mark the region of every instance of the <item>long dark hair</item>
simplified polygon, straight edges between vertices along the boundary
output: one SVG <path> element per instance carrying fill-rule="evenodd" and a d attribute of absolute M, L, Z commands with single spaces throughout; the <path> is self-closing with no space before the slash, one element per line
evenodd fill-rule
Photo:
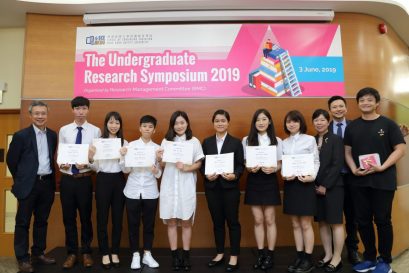
<path fill-rule="evenodd" d="M 186 138 L 186 140 L 190 140 L 191 139 L 193 135 L 192 131 L 190 127 L 190 122 L 187 113 L 183 111 L 177 110 L 179 111 L 175 111 L 171 116 L 169 123 L 169 127 L 167 132 L 165 136 L 165 139 L 169 141 L 173 141 L 176 135 L 176 132 L 174 131 L 174 127 L 176 120 L 179 116 L 183 118 L 184 118 L 187 123 L 187 128 L 185 132 Z"/>
<path fill-rule="evenodd" d="M 106 117 L 105 117 L 103 133 L 102 134 L 102 138 L 109 138 L 109 132 L 108 127 L 107 125 L 110 119 L 113 118 L 118 121 L 119 121 L 120 125 L 120 127 L 117 133 L 117 137 L 120 138 L 121 138 L 121 144 L 122 146 L 124 142 L 123 133 L 122 119 L 120 114 L 118 112 L 112 111 L 108 113 L 107 113 Z"/>
<path fill-rule="evenodd" d="M 272 118 L 268 110 L 264 109 L 258 109 L 254 114 L 252 118 L 250 129 L 248 136 L 247 142 L 248 146 L 257 146 L 259 145 L 258 136 L 258 131 L 256 127 L 256 125 L 257 119 L 260 114 L 264 114 L 268 119 L 269 121 L 269 125 L 266 131 L 267 134 L 270 140 L 270 144 L 273 145 L 277 145 L 277 141 L 275 132 L 274 125 Z"/>

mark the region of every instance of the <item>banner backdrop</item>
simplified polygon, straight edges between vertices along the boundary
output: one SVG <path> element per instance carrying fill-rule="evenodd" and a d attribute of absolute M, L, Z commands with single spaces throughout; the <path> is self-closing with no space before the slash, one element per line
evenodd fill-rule
<path fill-rule="evenodd" d="M 204 25 L 161 25 L 139 26 L 89 27 L 77 28 L 75 67 L 75 88 L 74 95 L 81 95 L 90 98 L 174 98 L 207 97 L 306 97 L 344 95 L 344 79 L 340 27 L 336 24 L 208 24 Z"/>

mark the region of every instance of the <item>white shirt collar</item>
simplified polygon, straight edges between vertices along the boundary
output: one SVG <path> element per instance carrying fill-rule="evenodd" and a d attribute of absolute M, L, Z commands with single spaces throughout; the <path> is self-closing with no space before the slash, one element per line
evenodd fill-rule
<path fill-rule="evenodd" d="M 176 141 L 185 141 L 186 139 L 186 134 L 184 134 L 181 136 L 176 135 L 174 139 Z"/>
<path fill-rule="evenodd" d="M 216 141 L 219 142 L 224 142 L 225 139 L 227 135 L 227 132 L 225 132 L 224 136 L 220 138 L 219 138 L 216 133 Z"/>
<path fill-rule="evenodd" d="M 38 127 L 33 124 L 32 125 L 34 129 L 36 134 L 40 133 L 38 132 L 45 133 L 46 133 L 46 128 L 43 130 L 39 129 Z"/>

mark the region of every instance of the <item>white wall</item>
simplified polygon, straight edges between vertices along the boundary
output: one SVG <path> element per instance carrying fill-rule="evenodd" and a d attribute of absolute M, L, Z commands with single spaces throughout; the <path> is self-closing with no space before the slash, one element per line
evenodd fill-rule
<path fill-rule="evenodd" d="M 0 105 L 0 109 L 20 109 L 21 95 L 21 88 L 23 69 L 24 39 L 25 33 L 25 28 L 0 28 L 0 81 L 5 81 L 8 85 L 8 90 L 3 93 L 3 101 Z"/>

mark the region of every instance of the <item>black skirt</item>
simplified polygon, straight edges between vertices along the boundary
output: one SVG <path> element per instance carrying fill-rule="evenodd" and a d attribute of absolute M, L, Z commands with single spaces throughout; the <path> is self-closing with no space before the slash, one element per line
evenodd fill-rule
<path fill-rule="evenodd" d="M 260 170 L 256 173 L 249 173 L 247 177 L 247 182 L 245 196 L 244 200 L 244 204 L 251 205 L 261 205 L 265 206 L 272 205 L 281 205 L 281 198 L 279 189 L 277 176 L 276 173 L 266 174 Z"/>
<path fill-rule="evenodd" d="M 343 215 L 344 193 L 344 186 L 336 186 L 327 191 L 325 196 L 317 195 L 317 213 L 314 221 L 324 221 L 329 224 L 343 224 Z"/>
<path fill-rule="evenodd" d="M 304 183 L 299 181 L 297 178 L 291 181 L 284 181 L 284 189 L 283 208 L 283 212 L 286 214 L 300 216 L 316 216 L 316 199 L 315 186 L 313 182 Z"/>

